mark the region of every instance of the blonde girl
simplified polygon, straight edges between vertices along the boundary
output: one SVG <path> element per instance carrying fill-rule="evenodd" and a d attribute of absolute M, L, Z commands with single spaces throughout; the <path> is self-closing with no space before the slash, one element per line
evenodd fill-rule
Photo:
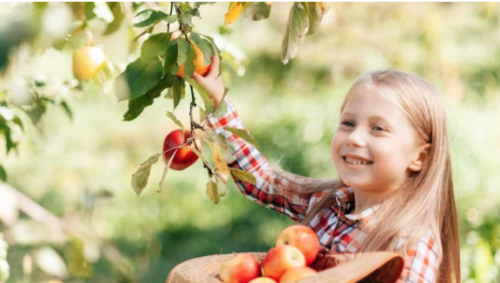
<path fill-rule="evenodd" d="M 271 165 L 258 149 L 222 127 L 233 127 L 246 130 L 232 102 L 226 97 L 228 111 L 221 117 L 208 116 L 208 124 L 217 134 L 222 133 L 235 148 L 234 156 L 237 160 L 227 165 L 252 173 L 257 179 L 256 185 L 234 179 L 241 192 L 251 200 L 286 215 L 294 221 L 311 227 L 317 234 L 322 245 L 334 253 L 354 253 L 370 251 L 393 251 L 401 253 L 405 260 L 405 266 L 398 282 L 460 282 L 459 234 L 453 188 L 446 122 L 445 107 L 441 96 L 434 86 L 422 78 L 407 72 L 395 70 L 365 72 L 351 87 L 340 108 L 340 122 L 331 142 L 331 155 L 338 174 L 338 179 L 329 180 L 309 178 L 283 171 L 277 165 Z M 217 106 L 220 102 L 225 88 L 219 74 L 219 59 L 216 55 L 210 72 L 205 78 L 195 74 L 194 79 L 208 90 Z"/>

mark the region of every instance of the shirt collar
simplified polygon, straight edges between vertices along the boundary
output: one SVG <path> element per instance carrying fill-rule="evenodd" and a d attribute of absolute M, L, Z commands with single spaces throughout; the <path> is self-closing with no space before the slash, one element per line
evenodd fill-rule
<path fill-rule="evenodd" d="M 356 223 L 361 222 L 367 225 L 371 225 L 375 220 L 375 213 L 379 208 L 381 204 L 378 204 L 366 209 L 361 212 L 357 214 L 353 214 L 349 213 L 354 210 L 355 205 L 354 188 L 347 186 L 345 186 L 334 192 L 335 199 L 337 206 L 337 211 L 339 218 L 345 222 L 349 225 Z"/>

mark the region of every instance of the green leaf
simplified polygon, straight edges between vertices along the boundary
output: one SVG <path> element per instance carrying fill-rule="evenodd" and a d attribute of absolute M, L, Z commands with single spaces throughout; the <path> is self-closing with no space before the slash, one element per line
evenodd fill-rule
<path fill-rule="evenodd" d="M 167 87 L 171 86 L 171 82 L 172 78 L 171 76 L 167 76 L 166 78 L 162 78 L 156 86 L 144 95 L 135 99 L 129 100 L 128 107 L 128 111 L 124 114 L 123 121 L 131 121 L 138 117 L 143 111 L 145 107 L 152 105 L 155 98 L 159 97 L 161 95 L 162 91 L 166 89 Z"/>
<path fill-rule="evenodd" d="M 179 70 L 179 66 L 177 62 L 178 58 L 178 45 L 180 40 L 183 40 L 178 38 L 177 39 L 170 41 L 165 48 L 164 59 L 164 73 L 167 74 L 175 75 L 178 71 Z"/>
<path fill-rule="evenodd" d="M 191 25 L 192 23 L 192 16 L 188 13 L 182 13 L 180 16 L 180 18 L 181 22 L 187 25 Z"/>
<path fill-rule="evenodd" d="M 204 110 L 200 107 L 199 108 L 199 120 L 202 121 L 206 119 L 206 115 Z"/>
<path fill-rule="evenodd" d="M 308 31 L 307 34 L 308 35 L 315 33 L 318 29 L 321 23 L 323 16 L 323 11 L 322 13 L 320 6 L 316 3 L 318 2 L 305 2 L 304 4 L 308 15 L 309 25 Z"/>
<path fill-rule="evenodd" d="M 185 78 L 186 81 L 191 85 L 192 85 L 195 90 L 199 93 L 201 97 L 204 102 L 205 108 L 205 113 L 206 115 L 210 115 L 213 111 L 214 106 L 213 101 L 209 93 L 200 85 L 193 79 L 191 78 Z"/>
<path fill-rule="evenodd" d="M 303 40 L 306 34 L 309 24 L 307 12 L 301 3 L 295 2 L 290 11 L 287 27 L 282 43 L 282 54 L 281 58 L 283 63 L 287 64 L 290 59 L 294 58 L 297 54 L 299 45 Z"/>
<path fill-rule="evenodd" d="M 186 78 L 190 78 L 192 77 L 195 70 L 194 60 L 196 59 L 196 54 L 194 50 L 194 48 L 192 48 L 191 44 L 188 44 L 189 48 L 187 54 L 186 63 L 185 61 L 184 68 L 184 77 Z"/>
<path fill-rule="evenodd" d="M 178 76 L 173 76 L 173 85 L 171 89 L 174 102 L 173 108 L 175 111 L 175 109 L 178 105 L 179 104 L 181 99 L 184 98 L 185 94 L 185 83 L 183 79 Z"/>
<path fill-rule="evenodd" d="M 0 180 L 1 180 L 5 182 L 7 181 L 7 173 L 5 169 L 1 164 L 0 166 Z"/>
<path fill-rule="evenodd" d="M 199 11 L 199 9 L 197 8 L 193 8 L 190 12 L 189 14 L 192 16 L 200 17 L 201 18 Z"/>
<path fill-rule="evenodd" d="M 182 131 L 186 131 L 186 130 L 182 123 L 176 118 L 175 114 L 169 111 L 167 111 L 166 115 L 177 125 L 181 128 L 184 130 Z"/>
<path fill-rule="evenodd" d="M 269 5 L 264 2 L 253 2 L 252 4 L 248 6 L 245 10 L 245 15 L 246 17 L 250 17 L 253 21 L 257 21 L 269 18 L 271 10 L 271 5 Z"/>
<path fill-rule="evenodd" d="M 249 182 L 255 185 L 256 183 L 256 179 L 254 175 L 249 172 L 243 171 L 239 169 L 229 167 L 230 171 L 233 177 L 239 180 Z"/>
<path fill-rule="evenodd" d="M 206 4 L 212 5 L 216 3 L 217 2 L 195 2 L 194 4 L 194 8 L 198 8 L 203 5 L 208 5 Z"/>
<path fill-rule="evenodd" d="M 228 90 L 226 87 L 222 98 L 213 114 L 216 117 L 222 117 L 228 110 L 227 101 L 226 103 L 225 98 L 228 92 Z"/>
<path fill-rule="evenodd" d="M 194 146 L 189 149 L 192 150 L 202 161 L 205 165 L 213 171 L 215 171 L 215 170 L 206 159 L 201 153 L 202 152 L 199 152 Z"/>
<path fill-rule="evenodd" d="M 171 33 L 159 33 L 149 37 L 143 44 L 141 48 L 141 59 L 146 62 L 155 58 L 161 55 L 164 55 L 165 49 L 167 45 L 170 41 Z"/>
<path fill-rule="evenodd" d="M 120 101 L 137 98 L 145 94 L 157 85 L 162 76 L 162 71 L 161 62 L 158 60 L 152 60 L 145 62 L 139 58 L 137 60 L 127 66 L 126 70 L 116 78 L 115 83 L 115 92 L 118 99 Z"/>
<path fill-rule="evenodd" d="M 37 99 L 35 101 L 34 99 L 34 104 L 30 106 L 31 107 L 27 110 L 20 108 L 26 113 L 27 113 L 31 120 L 32 120 L 33 124 L 37 125 L 39 122 L 41 118 L 46 111 L 46 106 L 47 100 Z"/>
<path fill-rule="evenodd" d="M 210 200 L 216 204 L 220 201 L 220 200 L 217 183 L 213 182 L 214 181 L 209 180 L 207 184 L 206 190 L 206 194 Z"/>
<path fill-rule="evenodd" d="M 92 19 L 96 17 L 95 12 L 94 14 L 93 10 L 95 7 L 95 3 L 93 2 L 86 2 L 85 7 L 85 13 L 87 21 Z"/>
<path fill-rule="evenodd" d="M 191 31 L 190 38 L 194 43 L 200 50 L 204 55 L 204 59 L 205 63 L 206 66 L 211 64 L 212 62 L 211 57 L 214 57 L 214 48 L 209 40 L 202 38 L 199 34 L 192 32 Z"/>
<path fill-rule="evenodd" d="M 239 137 L 243 139 L 247 142 L 254 146 L 260 151 L 261 151 L 260 146 L 253 136 L 251 135 L 246 131 L 242 129 L 233 128 L 229 127 L 224 127 L 224 130 L 227 130 L 233 133 Z"/>
<path fill-rule="evenodd" d="M 174 152 L 170 157 L 170 158 L 167 163 L 164 169 L 164 173 L 163 174 L 159 185 L 159 189 L 156 191 L 159 193 L 163 191 L 163 187 L 165 178 L 169 168 L 170 168 L 172 162 L 176 154 L 176 153 L 179 149 L 180 148 L 176 148 Z"/>
<path fill-rule="evenodd" d="M 160 153 L 161 154 L 156 154 L 152 156 L 147 160 L 143 163 L 140 166 L 136 172 L 132 175 L 132 179 L 131 183 L 132 187 L 137 195 L 139 197 L 142 191 L 147 185 L 149 176 L 150 176 L 151 167 L 157 162 L 159 158 L 162 154 Z"/>
<path fill-rule="evenodd" d="M 178 19 L 177 15 L 168 15 L 160 11 L 153 10 L 149 9 L 142 11 L 135 16 L 133 20 L 133 26 L 136 27 L 146 27 L 152 24 L 154 24 L 160 21 L 165 21 L 169 23 L 173 23 L 174 22 Z"/>
<path fill-rule="evenodd" d="M 10 126 L 4 123 L 0 123 L 0 133 L 1 131 L 4 135 L 6 143 L 6 150 L 7 154 L 9 153 L 11 149 L 15 148 L 17 145 L 12 139 Z"/>
<path fill-rule="evenodd" d="M 112 13 L 114 17 L 113 21 L 108 25 L 104 33 L 104 35 L 108 35 L 113 33 L 119 29 L 123 20 L 125 16 L 122 10 L 121 3 L 119 2 L 107 2 L 107 4 Z"/>
<path fill-rule="evenodd" d="M 24 126 L 22 120 L 17 116 L 15 116 L 12 121 L 14 123 L 19 126 L 22 131 L 24 132 Z"/>
<path fill-rule="evenodd" d="M 191 50 L 191 46 L 190 45 L 187 41 L 183 40 L 179 40 L 178 43 L 178 53 L 177 62 L 180 66 L 182 64 L 186 61 L 189 51 Z"/>
<path fill-rule="evenodd" d="M 67 103 L 66 101 L 61 101 L 59 105 L 61 106 L 70 119 L 72 122 L 73 120 L 73 114 L 71 109 Z"/>
<path fill-rule="evenodd" d="M 129 100 L 128 107 L 128 111 L 124 114 L 123 119 L 123 121 L 131 121 L 138 117 L 143 111 L 144 109 L 145 108 L 153 104 L 153 99 L 151 98 L 147 95 L 143 95 L 143 96 L 133 99 Z"/>

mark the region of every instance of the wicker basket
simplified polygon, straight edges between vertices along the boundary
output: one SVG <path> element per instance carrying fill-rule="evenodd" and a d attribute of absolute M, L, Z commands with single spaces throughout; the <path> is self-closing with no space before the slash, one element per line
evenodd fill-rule
<path fill-rule="evenodd" d="M 311 266 L 320 272 L 315 275 L 307 278 L 300 281 L 300 283 L 351 283 L 357 282 L 364 283 L 391 283 L 396 282 L 402 271 L 404 264 L 404 260 L 399 254 L 390 252 L 367 252 L 369 253 L 347 254 L 319 254 L 317 261 Z M 226 254 L 214 255 L 191 259 L 176 266 L 170 273 L 167 278 L 166 283 L 221 283 L 218 275 L 221 267 L 224 262 L 238 255 L 234 253 L 232 254 Z M 266 253 L 249 253 L 255 256 L 261 263 Z"/>

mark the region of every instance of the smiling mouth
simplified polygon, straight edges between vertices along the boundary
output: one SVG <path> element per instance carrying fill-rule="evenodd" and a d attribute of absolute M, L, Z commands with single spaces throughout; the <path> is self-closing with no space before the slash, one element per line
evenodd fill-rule
<path fill-rule="evenodd" d="M 342 156 L 342 159 L 347 163 L 351 165 L 370 165 L 374 163 L 371 161 L 362 161 L 358 159 L 354 159 L 344 156 Z"/>

